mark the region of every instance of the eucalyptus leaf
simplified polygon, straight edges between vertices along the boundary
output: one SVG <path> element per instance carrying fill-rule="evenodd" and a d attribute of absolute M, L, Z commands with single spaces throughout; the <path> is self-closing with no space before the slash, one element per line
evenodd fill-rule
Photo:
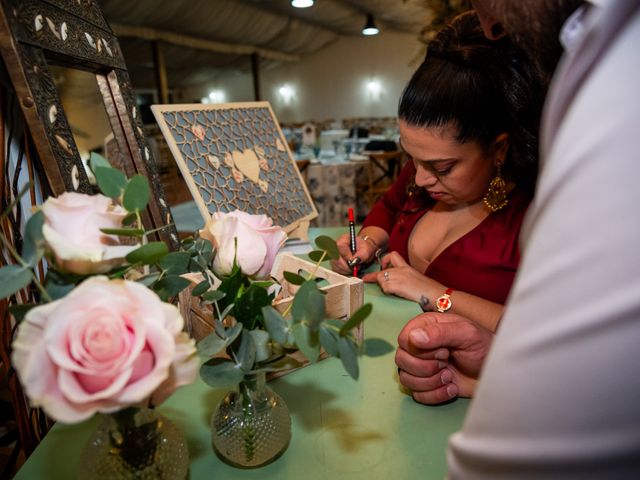
<path fill-rule="evenodd" d="M 159 262 L 168 252 L 168 246 L 163 242 L 150 242 L 129 253 L 126 257 L 126 260 L 130 263 L 134 264 L 138 263 L 143 264 L 154 264 Z"/>
<path fill-rule="evenodd" d="M 125 188 L 122 202 L 125 209 L 130 212 L 141 211 L 145 209 L 149 200 L 150 191 L 148 181 L 144 176 L 138 174 L 133 176 L 128 182 Z"/>
<path fill-rule="evenodd" d="M 190 285 L 190 281 L 177 275 L 166 275 L 156 282 L 153 286 L 153 290 L 165 301 L 179 294 L 179 293 Z"/>
<path fill-rule="evenodd" d="M 353 313 L 349 320 L 344 323 L 340 330 L 340 335 L 345 335 L 354 328 L 367 318 L 370 314 L 372 310 L 372 304 L 366 303 Z"/>
<path fill-rule="evenodd" d="M 340 258 L 339 251 L 335 240 L 330 237 L 322 235 L 316 238 L 315 241 L 316 246 L 322 250 L 326 251 L 329 258 L 336 260 Z"/>
<path fill-rule="evenodd" d="M 222 351 L 229 343 L 228 339 L 220 337 L 216 332 L 212 332 L 197 343 L 198 354 L 205 357 L 210 357 Z"/>
<path fill-rule="evenodd" d="M 338 356 L 338 342 L 339 336 L 334 330 L 321 325 L 319 329 L 319 339 L 322 347 L 329 355 L 334 356 Z"/>
<path fill-rule="evenodd" d="M 138 218 L 137 214 L 135 212 L 131 213 L 130 213 L 124 217 L 121 223 L 126 226 L 134 224 L 137 220 Z"/>
<path fill-rule="evenodd" d="M 44 223 L 44 213 L 40 210 L 38 210 L 30 217 L 26 224 L 23 242 L 22 257 L 25 262 L 32 267 L 35 267 L 44 254 L 45 248 L 42 230 Z"/>
<path fill-rule="evenodd" d="M 311 362 L 315 362 L 317 360 L 320 353 L 320 345 L 317 331 L 313 332 L 308 326 L 303 323 L 297 323 L 293 325 L 292 329 L 296 344 L 305 357 Z"/>
<path fill-rule="evenodd" d="M 143 229 L 133 228 L 101 228 L 100 231 L 105 234 L 122 236 L 129 237 L 141 237 L 145 233 Z"/>
<path fill-rule="evenodd" d="M 315 250 L 310 252 L 309 251 L 308 255 L 311 260 L 315 262 L 321 262 L 327 258 L 325 252 L 321 250 Z"/>
<path fill-rule="evenodd" d="M 119 198 L 127 185 L 127 180 L 124 174 L 119 170 L 109 167 L 97 166 L 94 170 L 94 174 L 97 180 L 98 186 L 103 194 L 111 198 Z"/>
<path fill-rule="evenodd" d="M 343 365 L 348 374 L 355 380 L 357 380 L 359 376 L 359 369 L 357 357 L 357 348 L 354 342 L 346 337 L 340 336 L 338 339 L 338 345 L 339 355 Z"/>
<path fill-rule="evenodd" d="M 386 354 L 395 350 L 394 346 L 385 340 L 380 338 L 371 338 L 365 340 L 363 349 L 366 356 L 373 357 L 382 356 Z"/>
<path fill-rule="evenodd" d="M 193 296 L 200 296 L 207 292 L 209 290 L 210 286 L 209 282 L 207 280 L 203 280 L 203 281 L 199 283 L 192 289 L 191 294 Z"/>
<path fill-rule="evenodd" d="M 36 304 L 32 304 L 28 303 L 29 304 L 17 304 L 9 306 L 9 311 L 17 323 L 20 323 L 31 309 L 37 306 Z"/>
<path fill-rule="evenodd" d="M 19 265 L 11 264 L 0 268 L 0 298 L 8 297 L 15 293 L 21 289 L 26 287 L 32 282 L 32 273 L 30 269 Z"/>
<path fill-rule="evenodd" d="M 227 338 L 227 344 L 229 345 L 234 342 L 237 338 L 242 332 L 243 328 L 242 324 L 238 323 L 237 323 L 230 327 L 226 329 L 225 330 L 225 334 Z"/>
<path fill-rule="evenodd" d="M 274 341 L 282 345 L 287 344 L 288 328 L 287 322 L 277 310 L 271 306 L 264 306 L 262 311 L 266 328 L 269 334 Z"/>
<path fill-rule="evenodd" d="M 201 365 L 200 370 L 200 375 L 203 381 L 212 387 L 217 388 L 231 387 L 237 385 L 244 377 L 245 373 L 240 367 L 232 361 L 226 359 L 214 358 Z"/>
<path fill-rule="evenodd" d="M 161 260 L 159 264 L 160 268 L 168 273 L 173 274 L 180 274 L 187 273 L 187 270 L 191 256 L 188 252 L 172 252 L 168 254 Z"/>
<path fill-rule="evenodd" d="M 297 291 L 293 301 L 292 310 L 293 319 L 297 322 L 306 321 L 312 329 L 316 329 L 319 324 L 325 317 L 325 300 L 323 295 L 319 290 L 313 280 L 308 280 Z"/>
<path fill-rule="evenodd" d="M 50 270 L 49 270 L 45 278 L 44 288 L 49 296 L 54 301 L 64 297 L 74 289 L 76 285 L 75 282 L 72 282 L 62 276 L 57 275 Z"/>
<path fill-rule="evenodd" d="M 248 330 L 244 328 L 241 335 L 239 348 L 236 354 L 238 362 L 240 363 L 240 367 L 246 372 L 252 370 L 256 359 L 256 348 L 254 339 Z"/>
<path fill-rule="evenodd" d="M 275 282 L 268 280 L 263 280 L 261 281 L 253 281 L 252 284 L 253 286 L 263 288 L 268 288 L 272 286 Z"/>
<path fill-rule="evenodd" d="M 284 278 L 291 284 L 296 285 L 301 285 L 307 280 L 303 277 L 295 273 L 287 271 L 284 271 L 283 274 Z"/>
<path fill-rule="evenodd" d="M 219 290 L 212 290 L 210 291 L 206 291 L 205 293 L 201 294 L 201 298 L 205 304 L 210 304 L 216 302 L 217 302 L 222 299 L 227 295 L 223 292 Z"/>
<path fill-rule="evenodd" d="M 90 152 L 89 165 L 92 171 L 95 172 L 96 168 L 98 167 L 113 168 L 109 162 L 106 158 L 99 154 L 95 152 Z"/>

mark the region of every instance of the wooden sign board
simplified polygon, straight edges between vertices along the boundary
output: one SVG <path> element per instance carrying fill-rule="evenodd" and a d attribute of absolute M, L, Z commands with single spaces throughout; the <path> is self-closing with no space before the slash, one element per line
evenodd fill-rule
<path fill-rule="evenodd" d="M 155 105 L 151 108 L 182 174 L 205 221 L 214 213 L 241 210 L 251 214 L 266 214 L 291 237 L 307 239 L 308 223 L 317 216 L 317 211 L 269 103 L 265 102 L 247 102 L 249 103 Z"/>

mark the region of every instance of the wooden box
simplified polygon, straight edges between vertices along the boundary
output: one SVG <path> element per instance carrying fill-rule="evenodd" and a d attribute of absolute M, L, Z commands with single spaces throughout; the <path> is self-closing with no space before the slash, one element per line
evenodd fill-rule
<path fill-rule="evenodd" d="M 326 314 L 328 318 L 334 318 L 345 320 L 349 317 L 363 304 L 364 296 L 364 286 L 362 280 L 350 277 L 346 277 L 324 267 L 317 267 L 314 263 L 301 259 L 290 253 L 282 253 L 277 256 L 272 269 L 271 276 L 275 278 L 281 283 L 284 297 L 274 302 L 274 307 L 283 313 L 291 303 L 297 287 L 289 284 L 284 278 L 283 272 L 288 271 L 299 274 L 303 272 L 315 273 L 315 277 L 326 279 L 330 284 L 320 288 L 326 292 Z M 213 331 L 213 324 L 211 305 L 202 305 L 199 298 L 191 297 L 190 292 L 181 296 L 181 304 L 185 311 L 190 312 L 190 317 L 188 329 L 191 336 L 198 341 Z M 359 344 L 363 342 L 363 323 L 353 333 Z M 186 301 L 190 305 L 183 305 Z"/>
<path fill-rule="evenodd" d="M 299 274 L 304 276 L 310 273 L 316 278 L 326 279 L 329 284 L 319 288 L 326 293 L 325 301 L 327 318 L 334 318 L 346 321 L 363 303 L 364 297 L 364 285 L 361 279 L 344 276 L 324 267 L 316 267 L 315 263 L 301 259 L 290 253 L 282 253 L 277 256 L 270 275 L 278 280 L 282 286 L 283 298 L 273 303 L 274 307 L 283 314 L 292 302 L 298 286 L 290 285 L 284 278 L 283 272 L 287 271 Z M 363 328 L 361 323 L 354 333 L 356 340 L 361 344 L 363 339 Z"/>

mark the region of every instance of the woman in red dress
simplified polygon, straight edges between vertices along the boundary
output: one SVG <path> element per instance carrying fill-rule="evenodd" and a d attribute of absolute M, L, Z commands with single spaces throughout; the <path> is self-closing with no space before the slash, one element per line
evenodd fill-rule
<path fill-rule="evenodd" d="M 338 238 L 338 246 L 343 258 L 331 264 L 336 271 L 349 274 L 354 257 L 366 264 L 374 259 L 377 251 L 386 249 L 389 253 L 381 261 L 381 271 L 365 274 L 364 281 L 378 282 L 384 292 L 416 301 L 423 309 L 456 312 L 495 331 L 519 263 L 518 236 L 527 207 L 531 198 L 537 170 L 537 129 L 542 89 L 526 59 L 505 39 L 495 43 L 485 38 L 475 15 L 471 12 L 459 16 L 430 43 L 426 57 L 404 90 L 399 105 L 400 142 L 408 160 L 396 182 L 374 207 L 365 220 L 357 238 L 356 252 L 351 254 L 348 235 Z"/>

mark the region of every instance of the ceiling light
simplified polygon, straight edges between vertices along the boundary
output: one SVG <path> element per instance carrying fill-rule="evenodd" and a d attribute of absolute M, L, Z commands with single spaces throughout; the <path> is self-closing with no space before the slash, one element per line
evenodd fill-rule
<path fill-rule="evenodd" d="M 372 14 L 367 14 L 366 21 L 365 25 L 362 31 L 363 36 L 364 35 L 375 35 L 379 33 L 379 29 L 376 27 L 373 16 Z"/>
<path fill-rule="evenodd" d="M 314 0 L 292 0 L 291 3 L 292 6 L 298 8 L 306 8 L 310 7 L 314 4 Z"/>

